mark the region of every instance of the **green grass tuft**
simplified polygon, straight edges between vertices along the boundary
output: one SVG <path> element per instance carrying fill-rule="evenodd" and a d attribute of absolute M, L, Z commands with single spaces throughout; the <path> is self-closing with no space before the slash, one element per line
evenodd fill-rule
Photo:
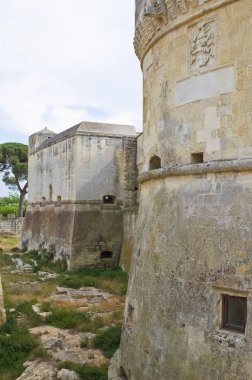
<path fill-rule="evenodd" d="M 90 367 L 86 365 L 80 365 L 70 362 L 62 362 L 58 367 L 59 370 L 63 368 L 73 371 L 74 371 L 79 374 L 81 380 L 107 380 L 108 378 L 108 368 L 106 367 Z"/>
<path fill-rule="evenodd" d="M 121 334 L 121 326 L 112 326 L 103 332 L 97 335 L 93 340 L 95 347 L 101 349 L 103 353 L 107 358 L 111 358 L 116 351 L 119 347 Z"/>
<path fill-rule="evenodd" d="M 26 328 L 18 326 L 14 316 L 10 316 L 8 319 L 6 324 L 0 327 L 0 375 L 8 374 L 10 379 L 16 379 L 23 371 L 23 363 L 28 359 L 30 354 L 38 345 L 35 339 L 31 336 L 29 332 Z"/>
<path fill-rule="evenodd" d="M 36 314 L 34 312 L 32 309 L 32 305 L 36 304 L 37 302 L 36 300 L 32 300 L 30 301 L 26 301 L 19 304 L 16 307 L 15 313 L 17 317 L 18 316 L 23 315 L 27 317 L 27 324 L 29 327 L 33 327 L 38 326 L 43 324 L 43 322 L 40 317 Z"/>
<path fill-rule="evenodd" d="M 45 323 L 58 328 L 65 329 L 73 329 L 78 331 L 91 332 L 95 333 L 100 328 L 104 326 L 104 322 L 99 318 L 92 320 L 90 316 L 86 313 L 75 310 L 69 310 L 62 308 L 51 308 L 47 310 L 52 312 L 52 314 L 46 318 Z"/>

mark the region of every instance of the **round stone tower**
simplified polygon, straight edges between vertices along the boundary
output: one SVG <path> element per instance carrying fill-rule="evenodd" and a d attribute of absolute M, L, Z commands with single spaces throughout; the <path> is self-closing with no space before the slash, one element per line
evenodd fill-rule
<path fill-rule="evenodd" d="M 252 379 L 252 127 L 252 0 L 136 0 L 136 25 L 135 48 L 142 65 L 144 90 L 143 172 L 138 176 L 141 187 L 140 205 L 125 313 L 125 317 L 119 354 L 118 377 L 135 380 L 211 380 Z"/>

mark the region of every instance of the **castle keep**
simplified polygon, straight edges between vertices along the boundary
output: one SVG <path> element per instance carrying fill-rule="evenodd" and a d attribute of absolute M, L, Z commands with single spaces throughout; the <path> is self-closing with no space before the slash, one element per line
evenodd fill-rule
<path fill-rule="evenodd" d="M 107 267 L 119 265 L 120 257 L 122 250 L 122 266 L 128 268 L 132 247 L 130 243 L 132 236 L 132 230 L 128 223 L 135 219 L 136 209 L 136 136 L 135 128 L 130 126 L 83 122 L 59 134 L 55 134 L 46 128 L 30 137 L 29 142 L 29 204 L 24 223 L 22 238 L 22 245 L 31 250 L 51 249 L 55 259 L 66 258 L 69 268 L 92 267 Z M 126 232 L 124 238 L 124 223 Z"/>
<path fill-rule="evenodd" d="M 252 0 L 136 0 L 136 25 L 135 48 L 143 70 L 144 98 L 143 159 L 139 180 L 141 187 L 140 201 L 122 337 L 118 357 L 114 359 L 110 371 L 110 379 L 155 380 L 252 380 L 252 158 Z"/>

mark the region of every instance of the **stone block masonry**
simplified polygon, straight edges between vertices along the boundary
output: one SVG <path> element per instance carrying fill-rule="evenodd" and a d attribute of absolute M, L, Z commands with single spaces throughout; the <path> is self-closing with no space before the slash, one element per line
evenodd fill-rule
<path fill-rule="evenodd" d="M 14 219 L 8 220 L 0 219 L 0 233 L 10 233 L 14 234 L 19 235 L 22 233 L 24 218 L 17 218 L 19 219 Z"/>
<path fill-rule="evenodd" d="M 134 244 L 120 348 L 108 377 L 113 380 L 252 380 L 252 207 L 252 80 L 252 0 L 136 0 L 136 21 L 135 48 L 143 69 L 143 133 L 141 141 L 142 160 L 138 160 L 140 193 L 139 207 L 134 236 Z M 132 221 L 128 218 L 128 231 Z"/>

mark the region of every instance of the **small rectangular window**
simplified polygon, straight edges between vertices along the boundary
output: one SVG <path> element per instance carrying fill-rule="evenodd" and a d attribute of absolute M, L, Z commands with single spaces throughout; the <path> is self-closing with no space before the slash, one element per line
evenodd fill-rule
<path fill-rule="evenodd" d="M 198 152 L 200 153 L 192 153 L 191 156 L 191 162 L 192 164 L 203 163 L 204 161 L 204 156 L 203 152 Z"/>
<path fill-rule="evenodd" d="M 226 295 L 222 295 L 222 328 L 230 330 L 244 333 L 245 331 L 247 315 L 247 298 L 243 297 L 238 297 Z"/>

